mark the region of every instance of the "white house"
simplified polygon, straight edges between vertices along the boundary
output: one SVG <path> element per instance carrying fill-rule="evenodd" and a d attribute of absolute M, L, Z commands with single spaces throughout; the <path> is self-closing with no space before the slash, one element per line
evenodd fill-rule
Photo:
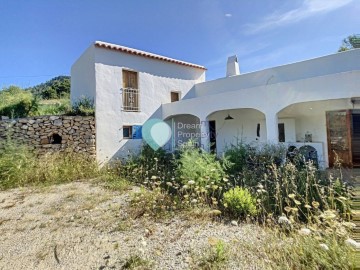
<path fill-rule="evenodd" d="M 127 156 L 129 152 L 136 151 L 142 143 L 141 126 L 149 119 L 158 118 L 167 122 L 172 130 L 172 137 L 164 147 L 170 151 L 191 137 L 196 138 L 204 149 L 213 151 L 220 155 L 226 148 L 240 140 L 248 143 L 279 142 L 298 147 L 309 145 L 316 150 L 319 162 L 322 167 L 332 166 L 335 151 L 347 166 L 360 166 L 360 49 L 343 52 L 295 63 L 244 74 L 240 74 L 237 56 L 233 56 L 228 58 L 226 77 L 210 81 L 205 81 L 205 67 L 139 50 L 97 41 L 86 50 L 73 66 L 71 72 L 71 98 L 73 103 L 83 95 L 94 100 L 96 111 L 96 143 L 97 157 L 100 163 L 119 156 Z"/>

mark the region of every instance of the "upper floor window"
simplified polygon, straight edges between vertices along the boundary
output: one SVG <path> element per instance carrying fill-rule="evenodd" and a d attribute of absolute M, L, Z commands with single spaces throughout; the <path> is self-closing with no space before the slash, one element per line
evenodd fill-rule
<path fill-rule="evenodd" d="M 171 102 L 175 102 L 180 100 L 180 94 L 181 93 L 172 91 L 171 94 Z"/>
<path fill-rule="evenodd" d="M 123 77 L 123 87 L 122 91 L 123 105 L 123 110 L 125 111 L 129 111 L 136 112 L 140 111 L 139 104 L 139 99 L 138 78 L 138 73 L 133 71 L 125 70 L 124 69 L 122 73 Z"/>

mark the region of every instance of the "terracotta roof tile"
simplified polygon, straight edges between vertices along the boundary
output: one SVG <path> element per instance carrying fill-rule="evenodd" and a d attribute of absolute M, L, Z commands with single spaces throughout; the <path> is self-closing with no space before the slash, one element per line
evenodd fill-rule
<path fill-rule="evenodd" d="M 145 57 L 159 60 L 163 61 L 177 64 L 192 67 L 201 69 L 205 70 L 207 69 L 203 66 L 198 65 L 183 61 L 178 60 L 171 58 L 155 54 L 127 47 L 113 44 L 105 42 L 100 41 L 96 41 L 95 44 L 96 47 L 104 48 L 108 49 L 115 50 L 127 53 Z"/>

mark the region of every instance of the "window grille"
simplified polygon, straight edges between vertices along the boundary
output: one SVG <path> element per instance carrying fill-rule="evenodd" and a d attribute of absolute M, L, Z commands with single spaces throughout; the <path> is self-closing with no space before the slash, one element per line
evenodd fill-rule
<path fill-rule="evenodd" d="M 136 112 L 140 111 L 139 100 L 139 96 L 138 77 L 138 73 L 133 71 L 125 70 L 124 69 L 122 73 L 123 77 L 123 84 L 122 93 L 123 105 L 122 110 L 132 112 Z"/>
<path fill-rule="evenodd" d="M 140 111 L 139 102 L 139 89 L 129 88 L 126 88 L 122 89 L 123 106 L 123 110 L 125 111 L 136 112 Z"/>

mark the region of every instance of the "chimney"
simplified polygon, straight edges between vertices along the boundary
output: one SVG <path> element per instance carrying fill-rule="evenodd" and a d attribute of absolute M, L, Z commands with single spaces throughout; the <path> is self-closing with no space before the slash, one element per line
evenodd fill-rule
<path fill-rule="evenodd" d="M 227 66 L 226 77 L 234 76 L 236 75 L 240 75 L 239 65 L 238 63 L 237 56 L 235 55 L 230 57 L 229 57 L 227 61 Z"/>

